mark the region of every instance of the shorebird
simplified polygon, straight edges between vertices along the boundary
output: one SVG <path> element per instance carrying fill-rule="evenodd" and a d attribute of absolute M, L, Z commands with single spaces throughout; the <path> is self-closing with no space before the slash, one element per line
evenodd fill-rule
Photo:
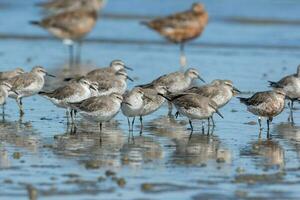
<path fill-rule="evenodd" d="M 59 39 L 63 40 L 63 43 L 69 46 L 69 65 L 72 66 L 73 64 L 73 47 L 74 41 L 80 42 L 86 34 L 90 32 L 96 23 L 97 17 L 97 11 L 91 10 L 77 10 L 71 11 L 61 13 L 51 16 L 45 18 L 40 21 L 31 21 L 30 24 L 37 25 L 45 29 Z"/>
<path fill-rule="evenodd" d="M 107 122 L 109 121 L 119 112 L 123 98 L 121 94 L 115 93 L 113 93 L 107 96 L 93 97 L 89 98 L 80 102 L 71 104 L 83 117 L 89 121 L 95 122 L 99 123 L 100 133 L 101 135 L 102 130 L 102 126 L 103 122 Z M 125 103 L 129 104 L 130 103 L 124 102 Z M 101 142 L 101 137 L 100 140 Z"/>
<path fill-rule="evenodd" d="M 290 110 L 291 114 L 292 112 L 294 101 L 298 100 L 300 97 L 300 64 L 297 68 L 297 73 L 283 77 L 282 79 L 277 82 L 269 81 L 271 87 L 276 88 L 281 88 L 285 91 L 286 95 L 290 100 L 290 102 L 288 103 Z"/>
<path fill-rule="evenodd" d="M 25 73 L 25 71 L 21 68 L 17 68 L 15 69 L 10 71 L 6 71 L 0 72 L 0 81 L 4 81 L 12 78 L 21 74 Z"/>
<path fill-rule="evenodd" d="M 200 3 L 194 3 L 190 10 L 184 12 L 178 13 L 162 18 L 158 18 L 148 22 L 141 22 L 150 28 L 156 31 L 170 41 L 177 44 L 180 44 L 180 53 L 181 51 L 180 62 L 182 67 L 185 67 L 187 64 L 186 58 L 184 52 L 184 46 L 186 42 L 196 38 L 202 33 L 208 21 L 208 15 L 204 8 L 204 5 Z"/>
<path fill-rule="evenodd" d="M 133 81 L 133 79 L 128 76 L 125 70 L 118 70 L 120 71 L 116 72 L 114 76 L 109 76 L 105 78 L 101 79 L 99 79 L 89 78 L 88 80 L 95 82 L 97 82 L 98 86 L 97 88 L 98 92 L 98 95 L 96 96 L 103 96 L 108 95 L 112 93 L 115 93 L 124 94 L 126 90 L 127 86 L 127 79 L 131 81 Z"/>
<path fill-rule="evenodd" d="M 125 65 L 125 63 L 121 60 L 114 60 L 110 63 L 109 67 L 101 68 L 93 70 L 87 73 L 86 76 L 88 78 L 94 80 L 100 79 L 107 78 L 107 76 L 115 75 L 115 73 L 121 70 L 125 70 L 126 69 L 132 71 L 133 69 Z"/>
<path fill-rule="evenodd" d="M 93 95 L 93 91 L 96 91 L 95 85 L 84 78 L 71 82 L 64 86 L 58 88 L 53 91 L 48 92 L 40 91 L 39 94 L 49 100 L 55 105 L 58 107 L 63 108 L 68 110 L 66 111 L 68 123 L 69 125 L 69 115 L 71 115 L 71 119 L 73 124 L 74 122 L 74 118 L 73 114 L 72 109 L 70 106 L 71 103 L 74 103 L 82 101 L 92 96 Z"/>
<path fill-rule="evenodd" d="M 2 82 L 0 82 L 0 105 L 2 105 L 2 116 L 4 120 L 5 110 L 4 105 L 5 105 L 7 97 L 8 97 L 10 90 L 11 92 L 12 85 L 4 81 Z"/>
<path fill-rule="evenodd" d="M 193 133 L 193 129 L 192 120 L 196 119 L 201 120 L 208 119 L 215 113 L 216 113 L 221 117 L 223 118 L 222 114 L 218 111 L 218 106 L 214 101 L 207 97 L 202 96 L 194 93 L 183 93 L 175 95 L 169 96 L 163 95 L 165 94 L 158 94 L 162 96 L 174 104 L 180 114 L 187 117 L 189 120 L 190 128 Z M 202 131 L 204 132 L 204 127 L 202 127 L 203 129 Z"/>
<path fill-rule="evenodd" d="M 44 78 L 47 74 L 47 76 L 56 77 L 46 72 L 44 68 L 40 66 L 35 66 L 37 67 L 32 68 L 31 72 L 25 73 L 24 73 L 6 81 L 12 86 L 12 91 L 15 91 L 9 93 L 9 97 L 16 99 L 20 112 L 20 116 L 24 115 L 23 105 L 22 100 L 22 98 L 32 96 L 38 93 L 43 87 L 45 82 Z"/>
<path fill-rule="evenodd" d="M 87 10 L 95 10 L 97 11 L 104 7 L 105 1 L 106 0 L 50 0 L 50 1 L 37 4 L 39 6 L 46 10 L 51 12 L 54 13 L 64 12 L 68 11 L 72 11 L 80 9 Z"/>
<path fill-rule="evenodd" d="M 230 80 L 223 80 L 218 79 L 214 80 L 209 84 L 199 87 L 193 87 L 188 89 L 183 92 L 188 93 L 195 93 L 209 98 L 214 101 L 217 105 L 219 109 L 226 105 L 232 98 L 235 94 L 240 93 L 238 89 L 234 87 L 232 81 Z M 212 119 L 212 122 L 214 126 L 214 124 L 213 115 L 210 119 Z"/>
<path fill-rule="evenodd" d="M 241 103 L 245 104 L 247 106 L 247 110 L 253 114 L 258 116 L 258 121 L 261 133 L 262 127 L 261 122 L 262 118 L 267 118 L 267 132 L 269 137 L 270 124 L 275 116 L 279 115 L 284 109 L 285 104 L 285 100 L 286 94 L 283 89 L 276 89 L 272 91 L 267 91 L 259 92 L 255 93 L 252 97 L 249 98 L 245 98 L 239 97 Z"/>
<path fill-rule="evenodd" d="M 184 73 L 179 71 L 175 72 L 161 76 L 150 83 L 148 84 L 138 86 L 144 88 L 155 86 L 164 86 L 168 88 L 168 92 L 172 93 L 176 93 L 180 92 L 189 88 L 193 80 L 197 78 L 204 82 L 206 82 L 200 76 L 198 71 L 194 68 L 189 68 L 191 69 L 187 69 Z M 172 111 L 172 105 L 173 104 L 169 103 L 169 113 L 167 114 L 171 115 Z"/>
<path fill-rule="evenodd" d="M 134 120 L 135 122 L 135 117 L 140 115 L 143 109 L 144 103 L 144 98 L 147 98 L 147 97 L 144 93 L 143 89 L 138 87 L 136 87 L 131 90 L 132 91 L 127 91 L 123 96 L 123 100 L 128 103 L 122 103 L 121 108 L 122 112 L 127 118 L 128 122 L 129 130 L 133 130 Z M 133 119 L 131 125 L 130 124 L 130 117 L 134 118 Z M 148 99 L 152 100 L 150 98 L 148 98 Z"/>
<path fill-rule="evenodd" d="M 188 69 L 184 72 L 179 71 L 163 75 L 158 78 L 154 80 L 151 83 L 147 84 L 138 86 L 141 87 L 145 88 L 149 87 L 152 87 L 153 85 L 158 86 L 163 86 L 167 87 L 169 92 L 174 93 L 182 91 L 188 88 L 191 84 L 194 79 L 199 79 L 204 82 L 205 82 L 200 76 L 198 71 L 194 68 L 189 68 L 191 69 Z"/>

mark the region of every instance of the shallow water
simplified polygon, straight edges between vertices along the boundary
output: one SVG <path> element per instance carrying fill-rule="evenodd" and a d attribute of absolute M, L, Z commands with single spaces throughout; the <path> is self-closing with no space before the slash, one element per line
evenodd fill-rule
<path fill-rule="evenodd" d="M 200 123 L 195 123 L 196 130 L 190 138 L 187 121 L 183 118 L 175 119 L 166 117 L 167 105 L 150 116 L 145 117 L 145 131 L 140 135 L 138 122 L 134 128 L 133 136 L 128 133 L 127 120 L 120 113 L 111 124 L 105 124 L 102 144 L 96 124 L 89 124 L 79 118 L 77 134 L 71 134 L 67 127 L 64 110 L 58 108 L 39 96 L 24 99 L 26 115 L 20 120 L 15 103 L 12 99 L 7 103 L 5 121 L 0 122 L 0 158 L 1 186 L 0 199 L 24 199 L 37 196 L 41 199 L 174 199 L 299 199 L 300 167 L 299 162 L 300 150 L 299 125 L 300 115 L 297 109 L 294 114 L 295 125 L 291 126 L 287 121 L 289 114 L 287 110 L 274 120 L 271 131 L 271 138 L 267 139 L 265 129 L 259 139 L 257 121 L 235 98 L 221 111 L 225 118 L 215 117 L 217 125 L 212 135 L 202 134 Z M 231 79 L 240 90 L 250 92 L 268 89 L 266 80 L 277 80 L 284 74 L 294 73 L 296 67 L 299 63 L 298 24 L 300 3 L 295 1 L 254 1 L 241 3 L 237 0 L 223 1 L 204 1 L 211 17 L 210 22 L 203 36 L 186 47 L 189 65 L 197 67 L 207 82 L 217 78 Z M 160 75 L 179 69 L 178 46 L 167 43 L 156 34 L 139 25 L 140 19 L 146 19 L 159 15 L 163 15 L 189 7 L 192 1 L 156 0 L 129 0 L 115 0 L 109 1 L 97 26 L 87 39 L 82 49 L 84 65 L 83 71 L 108 64 L 112 59 L 119 58 L 135 69 L 129 74 L 137 81 L 128 84 L 131 89 L 134 85 L 148 82 Z M 50 72 L 59 75 L 58 81 L 49 79 L 45 89 L 57 87 L 62 77 L 69 74 L 62 69 L 67 65 L 67 49 L 58 41 L 53 39 L 45 32 L 28 24 L 28 20 L 39 19 L 41 14 L 31 1 L 13 0 L 2 0 L 0 6 L 0 69 L 5 70 L 11 67 L 21 66 L 28 70 L 36 64 L 45 66 Z"/>

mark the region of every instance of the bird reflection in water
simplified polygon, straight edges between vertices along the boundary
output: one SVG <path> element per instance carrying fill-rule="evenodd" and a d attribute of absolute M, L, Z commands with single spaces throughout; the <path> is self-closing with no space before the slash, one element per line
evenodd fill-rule
<path fill-rule="evenodd" d="M 231 152 L 227 149 L 223 148 L 219 139 L 217 136 L 195 134 L 188 140 L 182 140 L 174 139 L 176 149 L 172 157 L 172 163 L 180 165 L 195 165 L 213 163 L 213 164 L 217 162 L 220 163 L 231 163 L 232 158 L 231 157 Z"/>
<path fill-rule="evenodd" d="M 253 157 L 256 165 L 261 168 L 265 170 L 266 169 L 283 169 L 285 165 L 285 161 L 284 150 L 277 141 L 275 141 L 271 139 L 264 139 L 266 140 L 258 139 L 260 140 L 251 143 L 244 149 L 241 151 L 241 155 L 244 156 L 249 156 Z"/>
<path fill-rule="evenodd" d="M 137 167 L 142 166 L 143 163 L 150 162 L 158 161 L 162 159 L 163 159 L 164 155 L 163 153 L 163 149 L 159 142 L 154 139 L 153 137 L 143 136 L 136 136 L 130 143 L 124 144 L 121 150 L 122 164 L 127 165 L 134 167 Z"/>
<path fill-rule="evenodd" d="M 296 152 L 299 160 L 300 158 L 300 126 L 296 126 L 289 123 L 280 123 L 275 127 L 274 131 L 276 131 L 278 136 L 281 138 L 284 138 L 282 139 L 287 140 L 288 144 L 292 147 L 291 149 Z"/>
<path fill-rule="evenodd" d="M 124 144 L 126 140 L 126 136 L 118 127 L 110 124 L 110 127 L 107 123 L 104 131 L 101 133 L 102 140 L 100 143 L 100 136 L 97 128 L 97 124 L 91 124 L 80 122 L 77 130 L 76 134 L 71 134 L 68 132 L 64 134 L 56 135 L 54 137 L 55 141 L 53 147 L 54 153 L 68 157 L 73 157 L 80 160 L 80 163 L 86 164 L 91 162 L 99 167 L 112 166 L 118 167 L 121 165 L 120 160 L 120 150 Z"/>
<path fill-rule="evenodd" d="M 3 168 L 8 168 L 12 166 L 12 161 L 13 157 L 11 156 L 12 152 L 10 152 L 10 149 L 19 148 L 22 154 L 22 150 L 27 151 L 36 154 L 39 152 L 40 143 L 40 139 L 33 128 L 32 127 L 31 123 L 27 122 L 23 123 L 21 123 L 18 121 L 14 122 L 8 121 L 6 120 L 5 122 L 1 122 L 0 125 L 0 142 L 1 140 L 0 147 L 0 169 Z"/>

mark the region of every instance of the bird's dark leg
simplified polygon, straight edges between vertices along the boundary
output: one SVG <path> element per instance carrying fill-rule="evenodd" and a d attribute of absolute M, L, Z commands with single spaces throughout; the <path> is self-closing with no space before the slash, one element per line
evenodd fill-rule
<path fill-rule="evenodd" d="M 82 40 L 78 41 L 77 49 L 75 63 L 76 65 L 80 65 L 81 61 L 81 53 L 82 41 L 80 41 Z"/>
<path fill-rule="evenodd" d="M 180 113 L 177 111 L 175 114 L 175 118 L 177 119 Z"/>
<path fill-rule="evenodd" d="M 23 106 L 22 99 L 23 98 L 17 98 L 16 101 L 18 105 L 20 113 L 20 116 L 23 116 L 24 114 Z"/>
<path fill-rule="evenodd" d="M 261 119 L 259 116 L 258 120 L 259 126 L 259 130 L 261 131 L 262 130 L 262 126 Z"/>
<path fill-rule="evenodd" d="M 127 119 L 128 123 L 129 131 L 131 131 L 131 129 L 130 125 L 130 123 L 131 125 L 130 120 L 128 116 Z"/>
<path fill-rule="evenodd" d="M 191 134 L 193 131 L 193 127 L 192 122 L 189 118 L 190 130 L 191 128 Z"/>
<path fill-rule="evenodd" d="M 209 135 L 210 131 L 210 117 L 206 120 L 208 121 L 207 130 L 207 135 Z"/>
<path fill-rule="evenodd" d="M 168 116 L 172 116 L 172 107 L 173 107 L 171 102 L 168 102 Z"/>
<path fill-rule="evenodd" d="M 183 68 L 187 66 L 187 61 L 184 50 L 184 43 L 182 43 L 184 42 L 180 43 L 180 64 L 182 68 Z"/>
<path fill-rule="evenodd" d="M 74 110 L 72 108 L 70 112 L 71 118 L 71 123 L 74 124 L 75 122 L 74 114 Z"/>
<path fill-rule="evenodd" d="M 267 120 L 267 138 L 269 138 L 270 134 L 270 120 L 271 122 L 270 118 L 268 119 Z"/>
<path fill-rule="evenodd" d="M 102 122 L 99 123 L 100 133 L 100 144 L 102 144 Z"/>
<path fill-rule="evenodd" d="M 140 118 L 140 126 L 141 124 L 140 132 L 140 136 L 142 134 L 143 130 L 143 120 L 141 115 Z"/>
<path fill-rule="evenodd" d="M 135 123 L 135 117 L 133 117 L 131 128 L 133 129 L 131 129 L 133 132 L 134 121 Z"/>

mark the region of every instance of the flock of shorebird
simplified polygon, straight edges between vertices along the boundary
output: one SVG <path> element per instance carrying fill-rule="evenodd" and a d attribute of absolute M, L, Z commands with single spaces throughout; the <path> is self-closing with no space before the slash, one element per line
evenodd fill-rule
<path fill-rule="evenodd" d="M 191 131 L 193 131 L 192 120 L 208 121 L 208 129 L 214 122 L 213 117 L 215 113 L 223 118 L 219 110 L 229 102 L 236 94 L 240 93 L 231 80 L 215 80 L 208 84 L 199 87 L 191 85 L 194 79 L 199 79 L 204 82 L 197 69 L 189 68 L 183 72 L 179 71 L 164 75 L 147 84 L 135 86 L 132 90 L 127 91 L 127 80 L 132 80 L 128 75 L 126 70 L 132 70 L 120 60 L 113 60 L 108 67 L 95 69 L 78 78 L 72 78 L 63 86 L 51 91 L 43 91 L 45 75 L 52 76 L 41 66 L 34 67 L 30 72 L 25 72 L 20 68 L 10 71 L 0 73 L 0 104 L 4 105 L 7 97 L 15 98 L 20 110 L 20 115 L 24 114 L 22 98 L 38 94 L 49 100 L 58 107 L 66 109 L 68 124 L 75 124 L 75 116 L 78 111 L 84 119 L 99 123 L 101 133 L 103 123 L 109 121 L 121 110 L 128 120 L 129 130 L 133 130 L 135 118 L 139 117 L 142 131 L 143 127 L 143 117 L 151 114 L 156 111 L 168 100 L 169 106 L 169 114 L 172 114 L 172 106 L 174 105 L 177 111 L 175 117 L 181 115 L 188 118 Z M 96 22 L 98 10 L 103 7 L 103 0 L 54 0 L 40 5 L 52 14 L 41 21 L 30 22 L 44 28 L 70 46 L 72 52 L 73 40 L 80 44 L 83 37 L 92 29 Z M 261 131 L 261 118 L 267 118 L 268 132 L 269 134 L 269 125 L 273 118 L 284 110 L 286 99 L 290 100 L 289 106 L 292 113 L 294 101 L 298 101 L 300 97 L 300 65 L 297 73 L 286 77 L 277 82 L 270 82 L 270 86 L 275 89 L 268 91 L 258 92 L 249 98 L 239 98 L 241 103 L 245 104 L 250 112 L 257 116 Z M 201 3 L 195 3 L 190 10 L 172 15 L 164 18 L 160 18 L 147 22 L 142 22 L 171 41 L 180 44 L 181 54 L 180 65 L 187 66 L 184 54 L 184 46 L 185 42 L 198 37 L 203 31 L 208 19 L 208 15 Z M 73 52 L 71 54 L 70 65 L 73 61 Z"/>
<path fill-rule="evenodd" d="M 46 75 L 55 77 L 47 72 L 44 68 L 39 66 L 35 67 L 29 72 L 25 72 L 18 68 L 12 71 L 1 72 L 0 77 L 0 104 L 4 105 L 7 97 L 15 98 L 20 110 L 20 115 L 24 114 L 22 102 L 22 98 L 38 94 L 49 100 L 58 107 L 66 109 L 67 110 L 68 123 L 75 124 L 74 118 L 77 111 L 87 120 L 99 123 L 101 133 L 102 129 L 102 123 L 110 121 L 120 110 L 127 117 L 128 121 L 129 130 L 133 130 L 135 117 L 140 117 L 141 131 L 143 128 L 143 117 L 149 115 L 157 110 L 163 105 L 166 100 L 169 102 L 169 114 L 172 113 L 172 105 L 174 105 L 177 111 L 175 116 L 181 115 L 187 117 L 189 121 L 191 131 L 193 131 L 192 120 L 208 120 L 208 127 L 209 129 L 211 119 L 214 127 L 213 115 L 216 114 L 223 118 L 219 110 L 229 102 L 240 91 L 234 87 L 232 81 L 228 80 L 214 80 L 210 83 L 202 86 L 191 86 L 193 80 L 198 79 L 203 80 L 196 69 L 190 68 L 183 72 L 179 71 L 164 75 L 147 84 L 135 86 L 132 90 L 127 91 L 127 79 L 132 80 L 127 74 L 126 69 L 133 70 L 128 67 L 120 60 L 113 60 L 108 67 L 96 69 L 79 78 L 72 78 L 63 86 L 51 91 L 42 91 L 45 82 L 44 79 Z M 286 98 L 292 101 L 288 104 L 292 112 L 294 101 L 298 101 L 300 97 L 300 64 L 297 73 L 285 77 L 277 82 L 269 82 L 274 89 L 269 91 L 258 92 L 249 98 L 238 97 L 243 104 L 245 104 L 250 112 L 258 116 L 260 130 L 262 129 L 261 122 L 261 118 L 267 118 L 268 132 L 269 134 L 269 125 L 273 118 L 279 114 L 284 110 Z M 131 122 L 129 118 L 133 118 Z"/>

